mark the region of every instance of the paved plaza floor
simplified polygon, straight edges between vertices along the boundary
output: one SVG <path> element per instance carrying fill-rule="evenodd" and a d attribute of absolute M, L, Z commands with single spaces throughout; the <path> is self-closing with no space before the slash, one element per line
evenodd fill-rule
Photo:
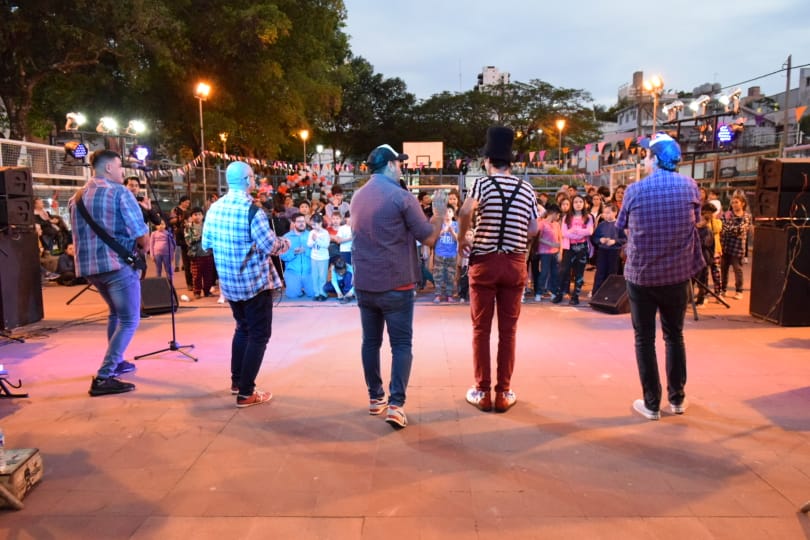
<path fill-rule="evenodd" d="M 177 342 L 194 345 L 198 363 L 171 351 L 137 361 L 138 371 L 122 378 L 138 384 L 135 393 L 92 398 L 86 392 L 103 353 L 106 309 L 98 294 L 88 290 L 69 306 L 64 303 L 80 289 L 45 286 L 45 320 L 16 330 L 26 343 L 0 343 L 0 357 L 14 380 L 21 379 L 30 399 L 0 400 L 0 421 L 9 448 L 39 447 L 45 464 L 45 479 L 26 497 L 23 511 L 0 510 L 0 538 L 23 539 L 520 539 L 810 539 L 810 519 L 797 509 L 810 498 L 810 329 L 782 327 L 750 317 L 747 296 L 726 309 L 715 303 L 701 309 L 699 322 L 686 317 L 689 410 L 682 417 L 664 413 L 656 423 L 631 412 L 632 401 L 640 396 L 629 315 L 602 314 L 587 307 L 526 302 L 520 319 L 514 387 L 519 403 L 506 414 L 482 413 L 465 403 L 464 395 L 472 380 L 470 316 L 468 305 L 433 305 L 429 294 L 420 295 L 415 313 L 414 363 L 406 408 L 411 425 L 396 432 L 379 417 L 369 416 L 359 356 L 361 332 L 356 304 L 281 301 L 274 312 L 273 333 L 258 380 L 259 387 L 274 392 L 272 403 L 238 410 L 229 391 L 230 310 L 212 298 L 183 304 L 176 317 Z M 128 352 L 128 358 L 165 347 L 172 336 L 169 314 L 144 319 Z M 385 342 L 383 357 L 387 381 L 391 358 Z"/>

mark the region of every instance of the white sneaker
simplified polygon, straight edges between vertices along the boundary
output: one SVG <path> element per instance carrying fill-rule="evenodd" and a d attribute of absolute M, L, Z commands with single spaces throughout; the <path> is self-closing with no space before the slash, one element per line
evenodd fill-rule
<path fill-rule="evenodd" d="M 217 301 L 218 304 L 224 304 L 226 300 L 224 296 L 221 293 Z"/>
<path fill-rule="evenodd" d="M 736 300 L 742 300 L 743 298 L 743 294 L 740 292 L 738 292 L 732 297 Z"/>
<path fill-rule="evenodd" d="M 681 404 L 675 405 L 677 404 L 670 403 L 670 408 L 673 414 L 680 415 L 684 414 L 684 413 L 688 406 L 686 399 L 684 399 L 684 400 Z"/>
<path fill-rule="evenodd" d="M 646 418 L 650 420 L 660 420 L 660 411 L 653 411 L 647 408 L 643 399 L 636 399 L 633 404 L 633 409 L 640 414 Z"/>
<path fill-rule="evenodd" d="M 534 297 L 534 301 L 537 302 L 541 302 L 542 300 L 542 296 L 540 294 L 536 294 Z"/>

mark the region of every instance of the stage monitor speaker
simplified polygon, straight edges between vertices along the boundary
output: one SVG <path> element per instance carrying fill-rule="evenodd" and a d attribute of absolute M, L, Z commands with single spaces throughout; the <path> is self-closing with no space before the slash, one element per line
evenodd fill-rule
<path fill-rule="evenodd" d="M 25 232 L 0 232 L 0 323 L 5 330 L 11 330 L 20 326 L 40 321 L 44 316 L 38 241 L 36 232 L 32 229 Z"/>
<path fill-rule="evenodd" d="M 805 219 L 810 217 L 810 191 L 802 192 L 772 191 L 770 190 L 761 189 L 756 191 L 755 198 L 752 210 L 757 217 L 770 218 L 788 218 Z"/>
<path fill-rule="evenodd" d="M 177 311 L 178 301 L 176 293 L 172 288 L 167 278 L 163 277 L 158 277 L 141 280 L 142 312 L 149 314 L 157 314 L 168 313 L 172 311 L 172 302 L 173 300 L 175 313 Z"/>
<path fill-rule="evenodd" d="M 10 225 L 17 226 L 24 225 L 33 226 L 35 221 L 34 216 L 34 205 L 33 198 L 28 197 L 22 198 L 16 198 L 5 196 L 0 196 L 0 228 L 6 227 Z"/>
<path fill-rule="evenodd" d="M 592 294 L 592 297 L 589 303 L 592 308 L 609 313 L 614 314 L 628 313 L 630 310 L 625 278 L 620 275 L 610 275 L 602 284 L 598 290 Z"/>
<path fill-rule="evenodd" d="M 18 197 L 25 197 L 34 198 L 31 170 L 29 168 L 19 167 L 0 167 L 0 195 L 4 195 Z"/>
<path fill-rule="evenodd" d="M 780 189 L 784 191 L 790 191 L 797 192 L 810 189 L 810 159 L 802 158 L 761 158 L 759 162 L 757 184 L 757 189 Z"/>
<path fill-rule="evenodd" d="M 810 326 L 810 281 L 799 274 L 810 275 L 810 228 L 782 227 L 755 227 L 751 280 L 750 303 L 749 308 L 751 315 L 773 322 L 782 326 Z M 792 259 L 794 269 L 788 268 Z"/>

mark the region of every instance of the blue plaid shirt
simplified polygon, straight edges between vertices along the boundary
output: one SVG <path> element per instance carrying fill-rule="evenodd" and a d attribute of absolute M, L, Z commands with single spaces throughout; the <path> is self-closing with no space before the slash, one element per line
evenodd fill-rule
<path fill-rule="evenodd" d="M 249 214 L 253 199 L 244 191 L 232 190 L 210 206 L 203 226 L 202 241 L 202 249 L 212 249 L 219 278 L 221 291 L 228 301 L 243 301 L 251 299 L 264 290 L 280 288 L 282 283 L 269 257 L 286 251 L 289 247 L 289 241 L 276 236 L 272 230 L 266 215 L 262 210 L 258 210 L 251 221 Z"/>
<path fill-rule="evenodd" d="M 141 208 L 130 191 L 121 184 L 99 177 L 89 179 L 84 188 L 79 192 L 90 215 L 97 224 L 128 251 L 134 253 L 136 239 L 148 233 L 148 227 L 144 222 Z M 117 270 L 127 266 L 126 262 L 91 229 L 76 207 L 75 200 L 71 198 L 69 208 L 75 254 L 77 276 L 89 276 Z"/>
<path fill-rule="evenodd" d="M 700 198 L 696 182 L 687 176 L 657 168 L 653 174 L 627 187 L 616 227 L 628 230 L 626 249 L 627 260 L 623 274 L 630 283 L 642 286 L 658 286 L 678 284 L 694 277 L 705 265 L 701 250 L 701 245 L 696 225 L 700 217 Z"/>

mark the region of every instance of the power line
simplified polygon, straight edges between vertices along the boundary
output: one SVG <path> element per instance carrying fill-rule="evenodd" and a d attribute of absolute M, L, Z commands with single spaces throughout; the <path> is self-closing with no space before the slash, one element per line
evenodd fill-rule
<path fill-rule="evenodd" d="M 722 86 L 721 90 L 726 90 L 731 88 L 736 87 L 768 77 L 782 72 L 787 71 L 787 67 L 784 67 L 779 70 L 744 81 L 723 87 Z M 805 64 L 801 65 L 794 66 L 790 69 L 795 69 L 810 66 L 810 64 Z"/>

